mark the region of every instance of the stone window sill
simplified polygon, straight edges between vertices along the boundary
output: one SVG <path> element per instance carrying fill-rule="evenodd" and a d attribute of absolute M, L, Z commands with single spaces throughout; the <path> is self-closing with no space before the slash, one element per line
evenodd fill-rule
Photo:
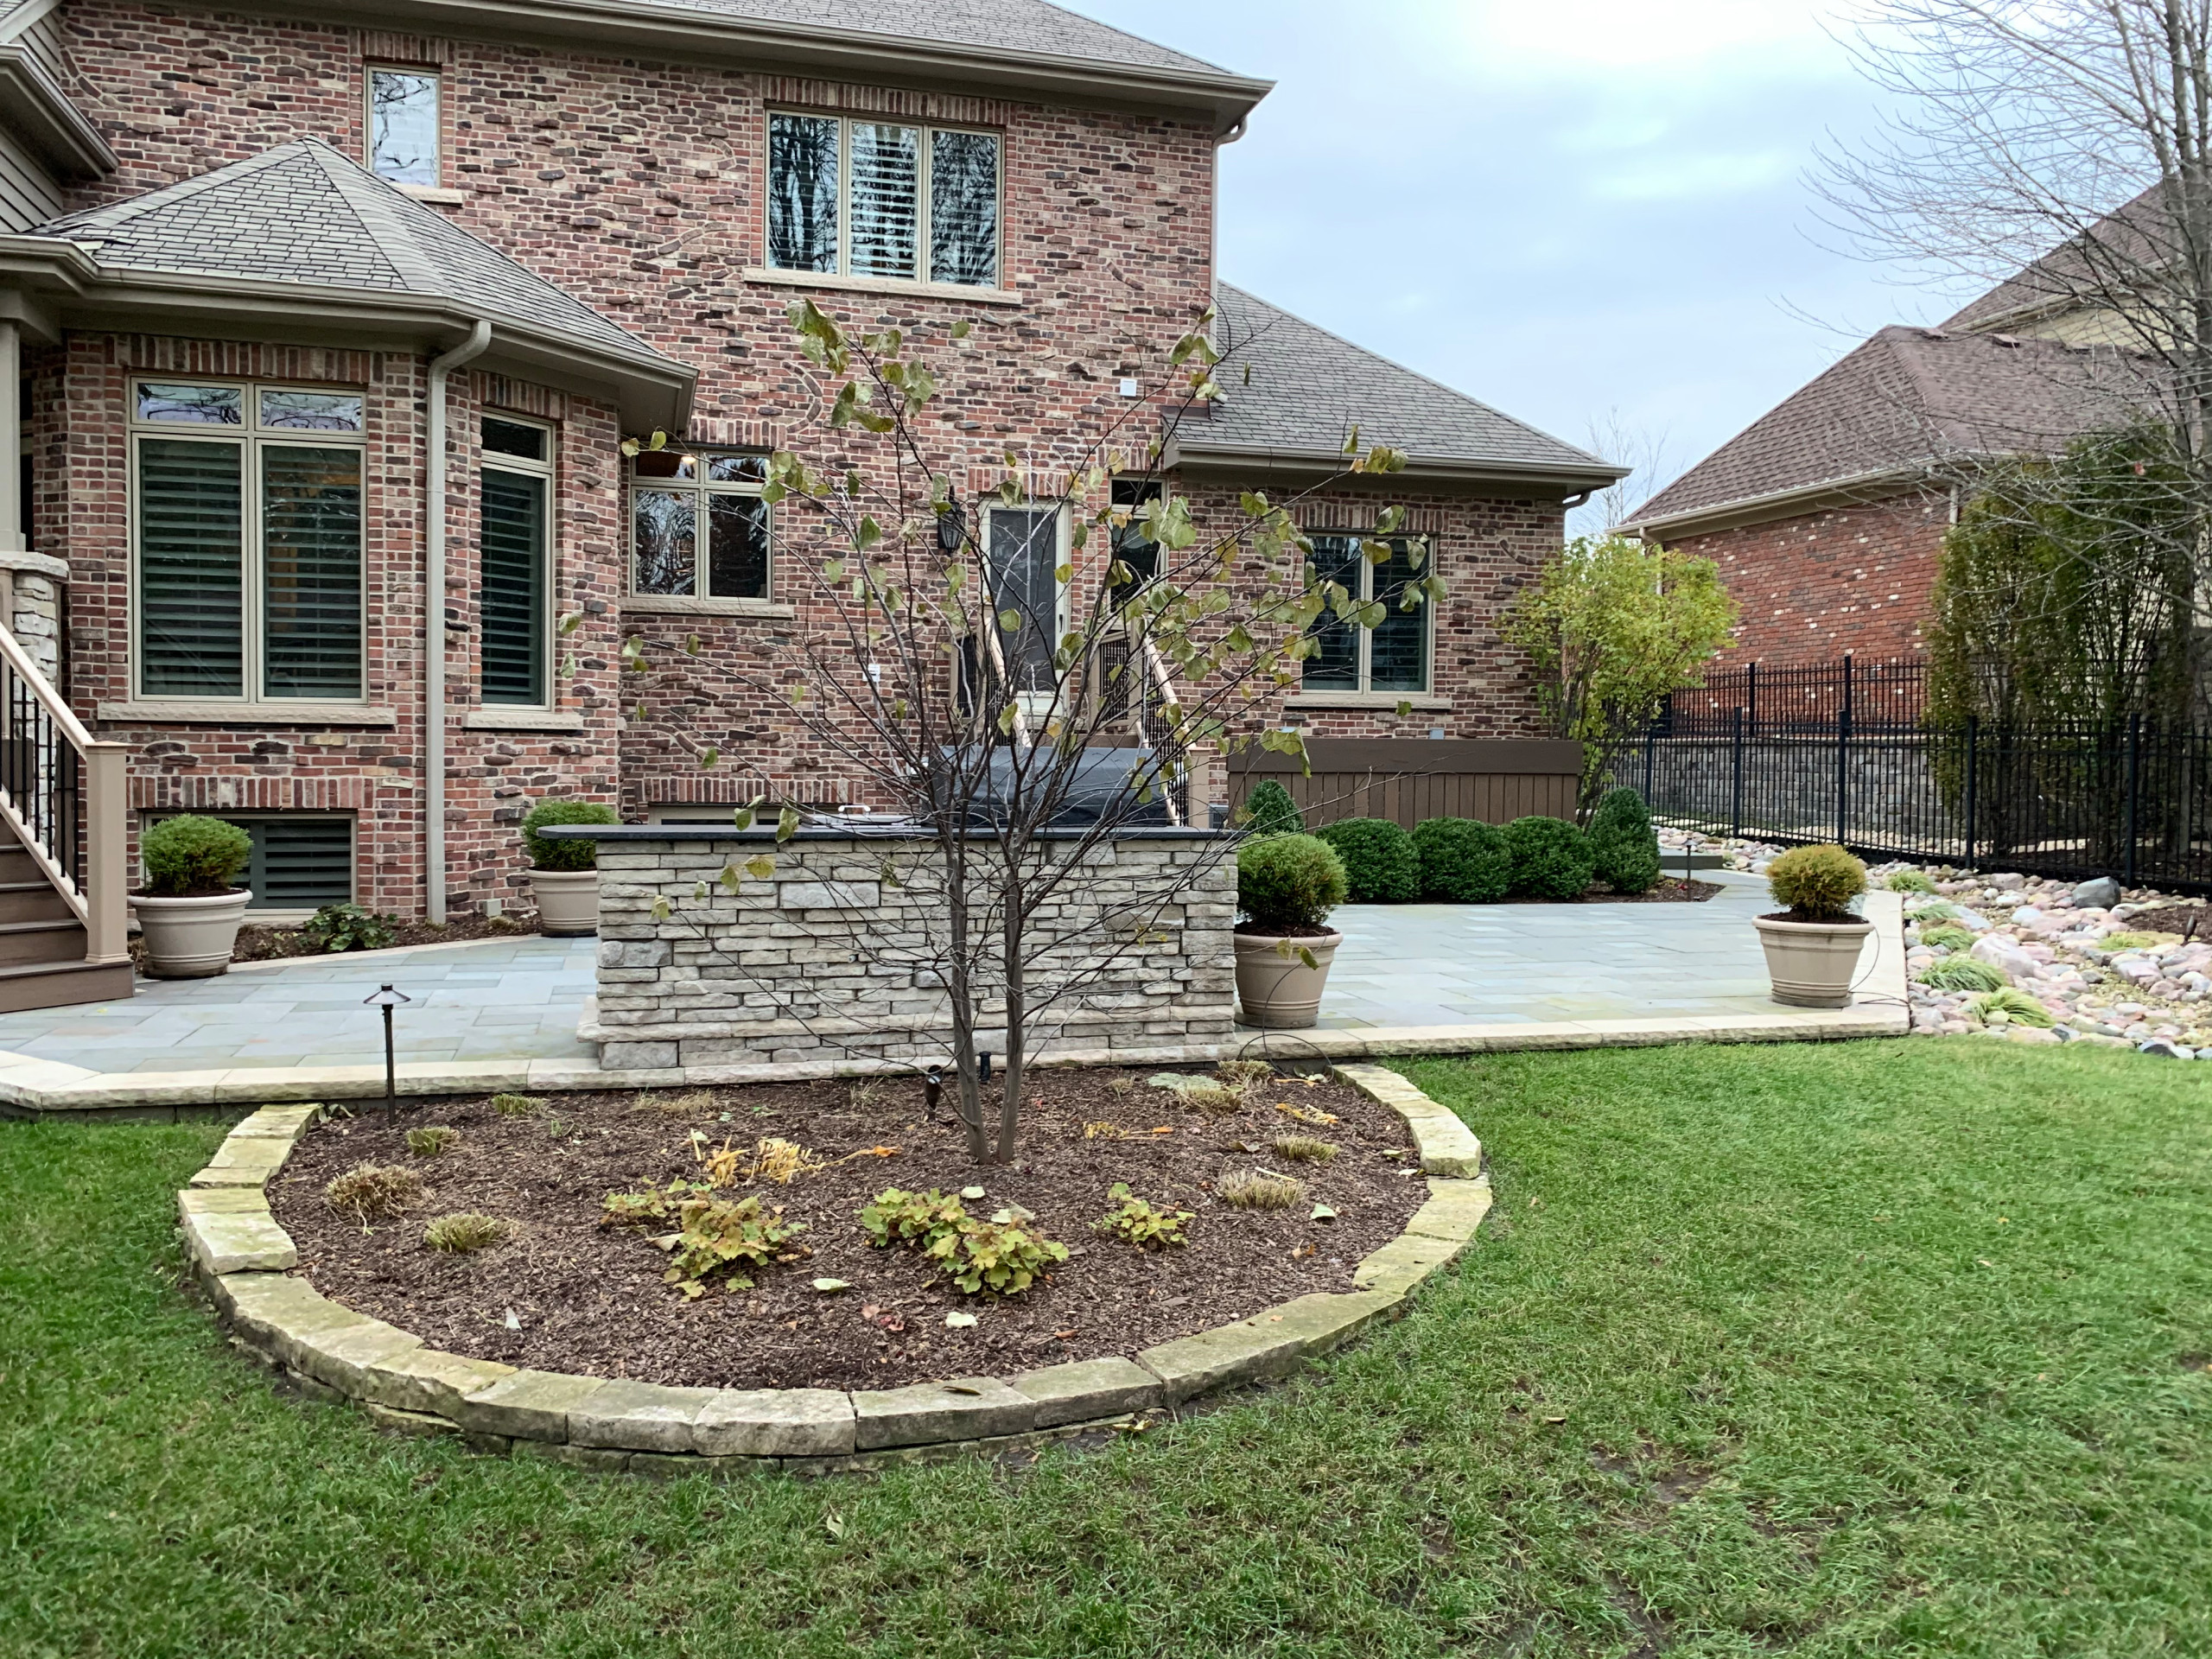
<path fill-rule="evenodd" d="M 795 620 L 797 613 L 796 606 L 768 600 L 629 594 L 620 602 L 625 613 L 707 615 L 715 615 L 774 620 Z"/>
<path fill-rule="evenodd" d="M 397 723 L 393 708 L 359 704 L 298 701 L 241 702 L 151 699 L 99 703 L 95 714 L 103 721 L 165 724 L 210 724 L 251 727 L 346 726 L 389 728 Z"/>
<path fill-rule="evenodd" d="M 1392 711 L 1403 703 L 1420 712 L 1450 711 L 1453 707 L 1452 700 L 1430 694 L 1379 692 L 1318 692 L 1293 694 L 1284 700 L 1287 710 L 1315 710 L 1351 709 Z"/>
<path fill-rule="evenodd" d="M 968 302 L 994 306 L 1021 306 L 1027 302 L 1023 296 L 1009 289 L 890 278 L 862 277 L 823 273 L 755 267 L 742 270 L 743 279 L 752 283 Z"/>
<path fill-rule="evenodd" d="M 395 187 L 401 194 L 413 200 L 428 204 L 440 206 L 461 206 L 467 203 L 467 194 L 457 188 L 402 185 Z"/>
<path fill-rule="evenodd" d="M 481 706 L 467 709 L 461 724 L 465 729 L 480 731 L 580 734 L 586 729 L 583 716 L 575 711 L 498 708 Z"/>

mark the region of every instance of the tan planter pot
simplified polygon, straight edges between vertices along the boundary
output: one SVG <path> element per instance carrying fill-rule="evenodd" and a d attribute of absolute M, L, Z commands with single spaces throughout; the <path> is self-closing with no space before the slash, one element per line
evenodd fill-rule
<path fill-rule="evenodd" d="M 1778 921 L 1762 917 L 1754 918 L 1769 966 L 1773 1001 L 1789 1006 L 1821 1008 L 1848 1007 L 1863 945 L 1873 926 L 1865 920 L 1833 923 Z"/>
<path fill-rule="evenodd" d="M 1332 932 L 1324 937 L 1288 939 L 1287 955 L 1281 950 L 1287 941 L 1270 936 L 1233 934 L 1237 989 L 1245 1024 L 1262 1028 L 1300 1029 L 1315 1027 L 1329 969 L 1344 935 Z M 1307 967 L 1300 953 L 1301 948 L 1314 958 L 1315 966 Z"/>
<path fill-rule="evenodd" d="M 542 932 L 550 937 L 583 937 L 596 934 L 599 917 L 598 878 L 597 869 L 568 872 L 532 869 L 529 874 L 539 913 Z"/>
<path fill-rule="evenodd" d="M 158 897 L 131 894 L 129 900 L 140 923 L 149 957 L 148 974 L 154 977 L 179 978 L 216 976 L 228 972 L 238 929 L 253 893 L 243 887 L 229 893 L 199 897 Z"/>

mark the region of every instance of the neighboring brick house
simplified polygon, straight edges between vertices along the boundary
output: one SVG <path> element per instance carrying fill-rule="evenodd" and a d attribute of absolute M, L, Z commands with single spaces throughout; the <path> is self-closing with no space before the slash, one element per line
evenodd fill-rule
<path fill-rule="evenodd" d="M 2076 343 L 2080 330 L 2062 315 L 2033 321 L 2039 333 L 1996 332 L 2025 325 L 2012 310 L 1979 302 L 1938 327 L 1886 327 L 1642 505 L 1622 529 L 1716 563 L 1741 610 L 1735 653 L 1770 665 L 1833 661 L 1848 652 L 1865 660 L 1908 658 L 1924 650 L 1923 626 L 1961 480 L 1993 459 L 2055 454 L 2082 432 L 2125 421 L 2144 389 L 2144 364 L 2111 345 Z"/>
<path fill-rule="evenodd" d="M 1166 459 L 1204 516 L 1232 513 L 1239 490 L 1324 479 L 1350 425 L 1413 458 L 1386 490 L 1339 490 L 1301 510 L 1317 535 L 1370 529 L 1380 500 L 1403 501 L 1453 589 L 1439 612 L 1318 670 L 1267 716 L 1333 735 L 1526 736 L 1536 731 L 1522 663 L 1497 639 L 1498 612 L 1561 539 L 1564 509 L 1621 471 L 1224 286 L 1214 272 L 1216 162 L 1268 88 L 1034 0 L 709 0 L 623 5 L 447 1 L 240 10 L 133 0 L 0 0 L 0 381 L 20 379 L 0 428 L 25 461 L 0 479 L 0 607 L 97 737 L 128 745 L 129 798 L 138 817 L 207 810 L 250 824 L 263 903 L 286 911 L 344 896 L 399 913 L 442 915 L 525 900 L 513 821 L 543 794 L 606 799 L 636 818 L 772 791 L 807 803 L 849 799 L 854 782 L 735 684 L 804 626 L 785 527 L 759 496 L 765 454 L 823 442 L 816 388 L 784 314 L 792 296 L 927 340 L 944 385 L 933 411 L 974 450 L 965 491 L 995 487 L 1010 445 L 1039 477 L 1068 469 L 1073 437 L 1120 411 L 1124 385 L 1219 298 L 1222 331 L 1248 341 L 1255 372 Z M 696 637 L 683 671 L 729 760 L 706 773 L 650 721 L 624 721 L 623 641 L 665 659 Z M 659 429 L 674 441 L 626 463 L 620 440 Z"/>

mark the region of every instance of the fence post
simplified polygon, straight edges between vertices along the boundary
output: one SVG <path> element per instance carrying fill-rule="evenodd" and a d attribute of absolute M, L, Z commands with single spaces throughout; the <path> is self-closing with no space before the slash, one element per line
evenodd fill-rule
<path fill-rule="evenodd" d="M 1979 715 L 1968 715 L 1967 721 L 1967 751 L 1966 759 L 1964 863 L 1970 869 L 1975 865 L 1978 823 L 1977 785 Z"/>
<path fill-rule="evenodd" d="M 1745 753 L 1745 710 L 1740 705 L 1734 710 L 1732 741 L 1731 836 L 1733 839 L 1741 839 Z"/>
<path fill-rule="evenodd" d="M 1853 654 L 1847 652 L 1843 659 L 1843 679 L 1841 705 L 1839 712 L 1836 777 L 1836 844 L 1847 845 L 1847 830 L 1849 748 L 1853 720 Z"/>
<path fill-rule="evenodd" d="M 1657 721 L 1648 724 L 1646 732 L 1643 796 L 1648 811 L 1653 797 Z"/>
<path fill-rule="evenodd" d="M 1747 664 L 1745 682 L 1746 691 L 1745 699 L 1751 731 L 1756 735 L 1758 725 L 1758 664 L 1754 660 Z"/>
<path fill-rule="evenodd" d="M 2127 741 L 2123 864 L 2123 885 L 2133 888 L 2137 883 L 2137 830 L 2139 785 L 2141 715 L 2138 714 L 2130 715 Z"/>

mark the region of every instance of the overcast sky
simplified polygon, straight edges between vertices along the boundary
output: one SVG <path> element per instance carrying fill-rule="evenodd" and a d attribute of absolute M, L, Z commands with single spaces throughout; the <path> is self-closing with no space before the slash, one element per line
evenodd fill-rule
<path fill-rule="evenodd" d="M 1228 280 L 1576 443 L 1615 410 L 1630 430 L 1665 438 L 1674 471 L 1689 466 L 1883 323 L 1923 321 L 1949 308 L 1825 246 L 1805 175 L 1817 146 L 1867 132 L 1878 114 L 1874 93 L 1820 25 L 1834 6 L 1787 0 L 1073 0 L 1088 15 L 1239 72 L 1277 80 L 1243 140 L 1224 151 L 1223 274 Z"/>

